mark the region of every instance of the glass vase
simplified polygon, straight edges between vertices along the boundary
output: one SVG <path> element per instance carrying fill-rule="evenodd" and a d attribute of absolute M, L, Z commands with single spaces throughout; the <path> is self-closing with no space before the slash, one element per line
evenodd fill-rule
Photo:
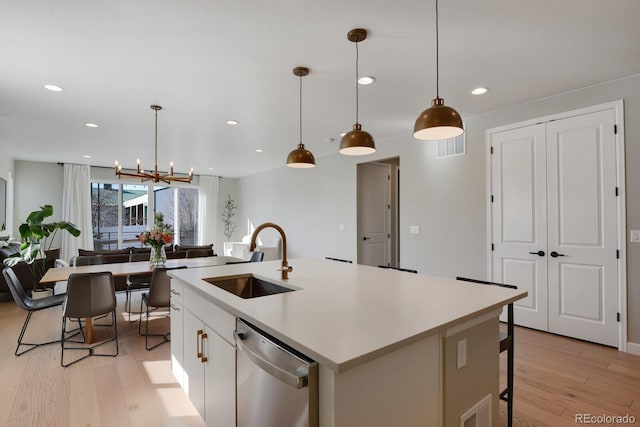
<path fill-rule="evenodd" d="M 150 259 L 150 266 L 152 269 L 158 267 L 162 267 L 166 264 L 167 258 L 164 246 L 155 247 L 157 246 L 151 246 Z"/>

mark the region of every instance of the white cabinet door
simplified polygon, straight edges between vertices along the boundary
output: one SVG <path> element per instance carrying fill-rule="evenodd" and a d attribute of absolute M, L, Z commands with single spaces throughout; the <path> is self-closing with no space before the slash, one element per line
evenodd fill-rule
<path fill-rule="evenodd" d="M 549 331 L 617 347 L 617 284 L 618 280 L 616 186 L 616 146 L 614 132 L 615 119 L 613 109 L 552 122 L 547 125 L 548 215 L 549 266 L 548 271 L 549 301 Z"/>
<path fill-rule="evenodd" d="M 184 324 L 184 381 L 183 388 L 207 425 L 219 427 L 235 427 L 236 413 L 236 403 L 235 382 L 236 378 L 235 359 L 235 347 L 227 342 L 212 328 L 188 310 L 183 310 Z"/>
<path fill-rule="evenodd" d="M 184 310 L 182 305 L 172 302 L 170 308 L 171 317 L 170 321 L 171 341 L 171 369 L 173 374 L 180 385 L 180 386 L 184 388 L 184 342 L 183 338 L 184 332 L 184 323 L 183 314 Z"/>
<path fill-rule="evenodd" d="M 184 367 L 183 388 L 202 418 L 205 419 L 205 365 L 202 360 L 202 335 L 204 332 L 204 326 L 203 322 L 188 310 L 184 310 L 183 314 L 184 322 Z"/>
<path fill-rule="evenodd" d="M 547 226 L 545 130 L 544 123 L 505 131 L 493 135 L 492 177 L 493 259 L 493 281 L 518 285 L 519 290 L 528 291 L 528 297 L 514 303 L 514 317 L 517 324 L 546 331 L 548 325 L 547 308 Z M 538 251 L 543 251 L 544 255 L 538 255 Z"/>
<path fill-rule="evenodd" d="M 236 423 L 236 393 L 235 386 L 236 378 L 235 359 L 236 355 L 235 348 L 223 339 L 213 330 L 205 324 L 206 337 L 204 341 L 205 353 L 207 359 L 205 371 L 205 420 L 208 426 L 225 427 L 234 427 Z"/>

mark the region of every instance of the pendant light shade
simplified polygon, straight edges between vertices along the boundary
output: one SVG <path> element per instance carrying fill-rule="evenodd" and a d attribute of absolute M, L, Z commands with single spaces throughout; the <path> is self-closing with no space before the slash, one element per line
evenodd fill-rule
<path fill-rule="evenodd" d="M 421 140 L 441 140 L 455 137 L 464 133 L 462 119 L 459 113 L 453 108 L 444 105 L 444 99 L 439 96 L 439 40 L 438 17 L 438 0 L 436 0 L 436 98 L 432 100 L 431 107 L 423 111 L 417 119 L 414 126 L 414 138 Z"/>
<path fill-rule="evenodd" d="M 366 29 L 353 29 L 348 32 L 347 36 L 348 40 L 355 43 L 356 47 L 356 65 L 355 69 L 356 73 L 355 79 L 356 95 L 356 122 L 353 126 L 353 130 L 346 133 L 342 138 L 340 144 L 339 153 L 346 155 L 354 155 L 354 156 L 371 154 L 376 151 L 373 137 L 367 132 L 362 130 L 362 126 L 358 121 L 358 106 L 359 102 L 358 95 L 358 42 L 365 40 L 367 35 Z"/>
<path fill-rule="evenodd" d="M 463 129 L 462 118 L 454 108 L 444 105 L 444 99 L 438 97 L 432 100 L 432 106 L 422 112 L 415 122 L 413 137 L 420 140 L 441 140 L 455 137 L 463 133 Z"/>
<path fill-rule="evenodd" d="M 293 74 L 300 77 L 300 102 L 299 106 L 300 130 L 300 141 L 296 149 L 290 152 L 287 158 L 287 166 L 294 168 L 311 168 L 315 167 L 315 159 L 313 155 L 309 150 L 305 149 L 304 145 L 302 142 L 302 77 L 303 77 L 309 74 L 309 69 L 305 67 L 297 67 L 293 69 Z"/>

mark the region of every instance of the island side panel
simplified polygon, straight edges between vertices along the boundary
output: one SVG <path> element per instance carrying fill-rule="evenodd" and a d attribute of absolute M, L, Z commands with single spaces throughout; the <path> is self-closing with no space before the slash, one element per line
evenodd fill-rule
<path fill-rule="evenodd" d="M 442 425 L 442 408 L 441 339 L 439 335 L 434 335 L 342 373 L 337 373 L 321 367 L 320 378 L 320 427 L 350 427 L 354 426 L 381 427 L 411 427 L 438 426 Z"/>
<path fill-rule="evenodd" d="M 460 331 L 459 328 L 454 334 L 444 334 L 443 340 L 444 356 L 444 427 L 460 427 L 460 417 L 487 396 L 491 394 L 491 426 L 498 426 L 499 382 L 499 319 L 495 317 Z M 466 363 L 464 367 L 458 368 L 458 343 L 462 340 L 466 340 Z"/>

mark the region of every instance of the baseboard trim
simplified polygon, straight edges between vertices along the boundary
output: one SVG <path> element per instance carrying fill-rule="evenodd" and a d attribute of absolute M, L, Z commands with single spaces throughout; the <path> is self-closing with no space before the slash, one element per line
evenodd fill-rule
<path fill-rule="evenodd" d="M 639 343 L 627 342 L 627 351 L 628 353 L 640 356 L 640 345 Z"/>

